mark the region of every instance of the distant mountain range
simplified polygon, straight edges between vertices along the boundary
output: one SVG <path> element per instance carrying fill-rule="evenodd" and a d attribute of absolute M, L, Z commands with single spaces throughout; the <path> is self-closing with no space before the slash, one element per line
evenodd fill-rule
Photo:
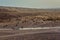
<path fill-rule="evenodd" d="M 0 6 L 0 12 L 17 12 L 21 13 L 19 12 L 24 13 L 34 13 L 39 12 L 37 13 L 42 12 L 51 12 L 56 11 L 60 11 L 60 8 L 50 9 L 41 9 L 33 8 L 29 8 L 17 7 L 5 7 L 7 6 L 3 7 L 5 6 Z"/>

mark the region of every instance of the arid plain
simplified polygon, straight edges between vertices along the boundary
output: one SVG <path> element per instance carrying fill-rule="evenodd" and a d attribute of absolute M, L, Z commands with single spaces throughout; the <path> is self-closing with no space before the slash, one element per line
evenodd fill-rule
<path fill-rule="evenodd" d="M 25 8 L 19 7 L 21 8 L 13 7 L 5 7 L 1 6 L 0 9 L 0 30 L 1 28 L 0 33 L 0 40 L 60 40 L 59 36 L 60 38 L 60 30 L 59 32 L 60 29 L 46 29 L 32 30 L 19 30 L 19 28 L 23 28 L 21 29 L 26 28 L 32 28 L 43 27 L 41 28 L 46 27 L 60 27 L 60 9 L 37 9 L 29 8 Z M 9 30 L 4 30 L 7 29 Z"/>

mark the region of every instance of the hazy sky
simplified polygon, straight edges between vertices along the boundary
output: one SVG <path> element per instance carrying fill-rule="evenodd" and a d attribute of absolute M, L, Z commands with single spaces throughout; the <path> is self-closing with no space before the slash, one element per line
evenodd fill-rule
<path fill-rule="evenodd" d="M 22 7 L 26 7 L 39 8 L 60 8 L 60 0 L 0 0 L 0 6 L 15 6 Z"/>

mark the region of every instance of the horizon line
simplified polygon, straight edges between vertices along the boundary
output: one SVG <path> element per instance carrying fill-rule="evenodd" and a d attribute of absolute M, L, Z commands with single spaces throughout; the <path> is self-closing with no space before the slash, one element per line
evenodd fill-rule
<path fill-rule="evenodd" d="M 29 7 L 17 6 L 0 6 L 1 7 L 8 7 L 13 8 L 11 7 L 16 8 L 23 8 L 34 9 L 60 9 L 60 8 L 45 8 L 33 7 Z"/>

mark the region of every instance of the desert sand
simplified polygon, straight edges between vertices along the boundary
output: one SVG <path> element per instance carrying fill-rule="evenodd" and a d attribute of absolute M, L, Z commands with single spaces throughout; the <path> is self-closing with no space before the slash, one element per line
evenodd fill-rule
<path fill-rule="evenodd" d="M 0 6 L 0 40 L 60 40 L 60 29 L 41 29 L 37 30 L 39 29 L 35 30 L 19 30 L 19 28 L 23 28 L 21 29 L 26 28 L 32 28 L 43 27 L 41 28 L 46 27 L 60 27 L 60 9 L 37 9 L 29 8 L 25 8 L 19 7 L 21 8 L 15 7 L 6 7 Z M 2 30 L 1 31 L 1 29 L 2 29 Z M 5 31 L 5 29 L 6 29 L 6 30 Z M 8 29 L 10 30 L 7 30 Z"/>

